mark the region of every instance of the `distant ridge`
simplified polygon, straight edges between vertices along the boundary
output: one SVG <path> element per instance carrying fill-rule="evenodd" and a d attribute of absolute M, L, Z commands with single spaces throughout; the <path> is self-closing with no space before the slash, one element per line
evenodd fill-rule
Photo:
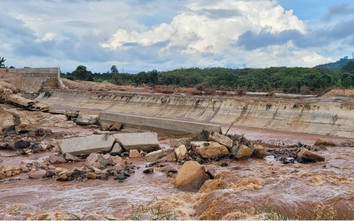
<path fill-rule="evenodd" d="M 318 65 L 315 67 L 321 68 L 325 68 L 335 70 L 339 70 L 341 69 L 349 63 L 349 61 L 354 61 L 354 58 L 350 59 L 349 59 L 348 56 L 344 57 L 337 61 L 332 63 L 329 63 Z"/>

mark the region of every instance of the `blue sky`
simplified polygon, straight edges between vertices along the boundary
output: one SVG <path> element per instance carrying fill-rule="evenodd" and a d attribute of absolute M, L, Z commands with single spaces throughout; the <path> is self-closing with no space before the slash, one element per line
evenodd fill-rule
<path fill-rule="evenodd" d="M 345 56 L 351 56 L 354 51 L 354 1 L 350 0 L 223 0 L 216 1 L 208 0 L 122 0 L 118 1 L 108 0 L 1 0 L 2 12 L 0 16 L 0 57 L 6 57 L 6 66 L 25 67 L 46 67 L 59 66 L 63 72 L 74 71 L 78 65 L 84 65 L 93 72 L 107 72 L 112 65 L 116 65 L 120 71 L 124 70 L 133 73 L 155 69 L 160 70 L 195 67 L 241 67 L 300 66 L 309 67 L 337 60 Z"/>

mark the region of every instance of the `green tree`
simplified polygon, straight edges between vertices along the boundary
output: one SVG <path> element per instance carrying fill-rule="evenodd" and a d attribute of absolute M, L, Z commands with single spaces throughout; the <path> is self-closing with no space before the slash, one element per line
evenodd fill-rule
<path fill-rule="evenodd" d="M 93 79 L 92 72 L 87 70 L 86 66 L 80 65 L 76 68 L 76 70 L 72 72 L 72 75 L 76 78 L 74 79 L 81 80 L 93 81 Z"/>
<path fill-rule="evenodd" d="M 157 70 L 155 69 L 151 71 L 150 74 L 150 83 L 153 85 L 157 85 L 158 83 L 158 76 L 159 74 Z"/>
<path fill-rule="evenodd" d="M 116 66 L 114 65 L 112 65 L 111 69 L 110 69 L 112 74 L 118 74 L 119 72 Z"/>
<path fill-rule="evenodd" d="M 349 61 L 348 64 L 343 67 L 343 71 L 344 70 L 350 73 L 354 73 L 354 61 Z"/>
<path fill-rule="evenodd" d="M 0 57 L 0 68 L 6 68 L 5 64 L 3 63 L 7 60 L 3 57 Z"/>

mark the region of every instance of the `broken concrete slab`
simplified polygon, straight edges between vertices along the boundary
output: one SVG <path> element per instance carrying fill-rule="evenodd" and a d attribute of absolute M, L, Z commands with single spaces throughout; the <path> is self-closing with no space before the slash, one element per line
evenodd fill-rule
<path fill-rule="evenodd" d="M 210 141 L 214 141 L 219 143 L 229 148 L 230 150 L 233 146 L 233 140 L 226 136 L 216 132 L 211 131 L 208 135 L 209 135 L 208 138 Z"/>
<path fill-rule="evenodd" d="M 159 149 L 159 144 L 157 136 L 157 133 L 153 132 L 146 132 L 144 133 L 126 133 L 116 134 L 112 135 L 117 139 L 115 140 L 122 145 L 124 149 L 128 150 L 132 149 L 136 149 L 139 151 L 143 150 L 144 151 L 148 151 L 155 150 Z"/>
<path fill-rule="evenodd" d="M 112 154 L 121 154 L 119 153 L 123 152 L 123 148 L 121 146 L 118 142 L 115 142 L 111 151 L 109 152 Z"/>
<path fill-rule="evenodd" d="M 97 152 L 110 151 L 114 142 L 115 142 L 115 137 L 112 135 L 90 135 L 92 136 L 80 137 L 76 137 L 64 139 L 60 144 L 59 146 L 62 153 L 69 153 L 74 155 L 83 154 L 88 154 L 93 152 Z"/>
<path fill-rule="evenodd" d="M 159 150 L 151 152 L 146 155 L 145 154 L 145 159 L 149 162 L 154 162 L 163 157 L 167 155 L 167 152 L 163 150 Z"/>

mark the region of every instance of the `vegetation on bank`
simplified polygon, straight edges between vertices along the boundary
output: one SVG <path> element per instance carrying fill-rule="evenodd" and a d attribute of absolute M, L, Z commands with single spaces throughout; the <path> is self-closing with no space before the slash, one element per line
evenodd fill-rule
<path fill-rule="evenodd" d="M 110 72 L 102 73 L 93 73 L 87 70 L 85 66 L 80 65 L 76 70 L 71 73 L 64 74 L 61 76 L 74 80 L 86 80 L 99 82 L 106 81 L 119 85 L 132 85 L 136 86 L 149 85 L 166 85 L 178 87 L 194 87 L 200 90 L 233 90 L 256 91 L 293 93 L 311 94 L 314 93 L 320 93 L 331 88 L 354 88 L 354 61 L 351 61 L 340 70 L 333 70 L 324 68 L 280 67 L 274 67 L 259 69 L 246 68 L 242 69 L 218 68 L 208 68 L 202 69 L 198 68 L 178 69 L 170 71 L 159 72 L 156 70 L 145 72 L 141 72 L 137 74 L 119 73 L 113 65 Z"/>
<path fill-rule="evenodd" d="M 216 90 L 260 91 L 265 92 L 273 92 L 296 93 L 309 94 L 320 93 L 332 88 L 340 88 L 349 89 L 354 88 L 354 59 L 348 59 L 345 57 L 339 61 L 331 64 L 338 68 L 323 68 L 323 66 L 318 66 L 313 68 L 293 67 L 248 68 L 241 69 L 221 68 L 216 67 L 203 69 L 197 68 L 179 69 L 159 72 L 155 70 L 145 72 L 141 72 L 137 74 L 120 73 L 115 65 L 112 66 L 109 72 L 103 73 L 93 73 L 84 66 L 80 65 L 72 72 L 62 73 L 62 77 L 74 80 L 83 80 L 99 82 L 106 81 L 119 85 L 131 85 L 135 86 L 150 85 L 165 85 L 177 87 L 192 87 L 205 92 L 207 91 L 212 92 Z M 5 58 L 0 57 L 0 68 L 5 68 Z M 342 65 L 338 66 L 339 62 Z"/>

